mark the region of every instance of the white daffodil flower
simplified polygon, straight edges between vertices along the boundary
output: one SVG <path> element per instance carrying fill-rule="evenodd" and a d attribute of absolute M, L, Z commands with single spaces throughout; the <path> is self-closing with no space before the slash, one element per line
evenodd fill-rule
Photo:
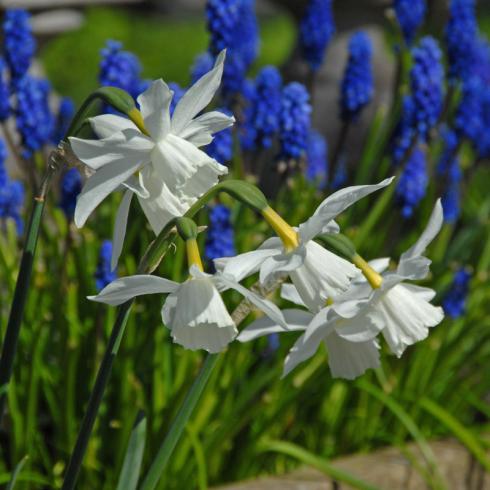
<path fill-rule="evenodd" d="M 406 280 L 417 280 L 425 278 L 428 274 L 431 261 L 422 255 L 426 248 L 439 232 L 443 221 L 443 213 L 440 199 L 435 206 L 428 224 L 426 228 L 416 243 L 402 255 L 396 271 L 387 271 L 377 270 L 381 273 L 381 285 L 373 290 L 367 282 L 356 281 L 348 291 L 337 298 L 333 308 L 340 316 L 348 317 L 348 311 L 343 310 L 345 303 L 353 299 L 362 299 L 368 307 L 367 311 L 382 317 L 383 327 L 382 332 L 392 352 L 399 358 L 407 347 L 426 338 L 429 332 L 429 328 L 437 325 L 444 319 L 443 308 L 434 306 L 430 302 L 436 293 L 431 289 L 404 282 Z M 387 259 L 380 259 L 380 264 L 384 263 L 387 267 Z"/>
<path fill-rule="evenodd" d="M 190 268 L 190 277 L 183 284 L 151 275 L 137 275 L 117 279 L 104 288 L 98 295 L 89 297 L 91 300 L 111 305 L 119 305 L 137 296 L 149 294 L 169 294 L 162 308 L 162 321 L 170 330 L 173 341 L 191 350 L 203 349 L 211 353 L 220 352 L 235 338 L 238 332 L 235 323 L 227 310 L 220 293 L 228 289 L 236 290 L 277 324 L 287 329 L 288 327 L 281 312 L 277 306 L 239 284 L 233 277 L 218 273 L 211 275 L 203 272 L 194 265 Z"/>
<path fill-rule="evenodd" d="M 182 216 L 199 197 L 217 183 L 219 176 L 226 174 L 229 170 L 198 148 L 213 141 L 213 134 L 232 125 L 235 119 L 216 110 L 199 115 L 210 102 L 220 85 L 225 55 L 224 50 L 217 58 L 214 68 L 195 83 L 178 102 L 171 118 L 170 107 L 173 93 L 163 80 L 154 81 L 137 99 L 146 131 L 142 132 L 130 119 L 115 115 L 101 115 L 91 119 L 93 130 L 101 140 L 87 140 L 71 137 L 70 141 L 73 151 L 79 159 L 94 171 L 85 184 L 78 198 L 74 216 L 75 225 L 81 227 L 96 207 L 112 192 L 121 187 L 126 189 L 118 211 L 115 224 L 112 266 L 116 264 L 121 251 L 126 229 L 127 219 L 132 197 L 135 193 L 154 232 L 158 234 L 172 218 Z"/>
<path fill-rule="evenodd" d="M 248 276 L 260 270 L 260 281 L 264 284 L 276 275 L 283 273 L 288 274 L 305 304 L 313 311 L 328 298 L 334 297 L 348 288 L 351 280 L 359 271 L 354 265 L 322 247 L 312 240 L 319 234 L 339 231 L 338 225 L 332 220 L 339 214 L 360 199 L 390 184 L 394 178 L 389 178 L 375 185 L 355 186 L 341 189 L 325 199 L 318 207 L 313 215 L 297 229 L 297 245 L 287 250 L 280 238 L 272 238 L 265 241 L 258 250 L 246 253 L 227 259 L 218 259 L 215 263 L 217 268 L 240 279 Z"/>
<path fill-rule="evenodd" d="M 344 318 L 339 315 L 329 306 L 322 308 L 316 308 L 314 312 L 292 309 L 282 310 L 290 331 L 302 331 L 303 333 L 297 340 L 284 361 L 283 377 L 290 373 L 298 364 L 305 361 L 314 355 L 322 342 L 326 347 L 328 355 L 328 362 L 331 374 L 335 378 L 353 379 L 363 374 L 367 369 L 376 368 L 380 366 L 379 349 L 376 337 L 382 326 L 380 315 L 370 311 L 366 311 L 365 301 L 358 302 L 351 300 L 344 307 L 344 313 L 349 309 L 351 318 Z M 238 340 L 242 342 L 249 341 L 261 336 L 273 333 L 285 332 L 284 328 L 269 318 L 264 317 L 255 321 L 239 334 Z M 306 306 L 293 284 L 284 284 L 281 293 L 283 298 L 302 306 Z"/>

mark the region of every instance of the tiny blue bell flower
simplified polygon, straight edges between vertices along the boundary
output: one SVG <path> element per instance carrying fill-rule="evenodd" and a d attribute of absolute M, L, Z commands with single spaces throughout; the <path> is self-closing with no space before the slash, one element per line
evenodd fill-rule
<path fill-rule="evenodd" d="M 309 181 L 317 184 L 319 189 L 325 188 L 327 180 L 328 170 L 328 149 L 326 140 L 318 131 L 311 129 L 309 133 L 308 139 L 307 156 L 306 177 Z"/>
<path fill-rule="evenodd" d="M 82 180 L 80 172 L 75 168 L 70 168 L 63 175 L 60 182 L 60 201 L 59 205 L 68 221 L 73 220 L 74 213 L 76 205 L 77 198 L 82 188 Z"/>
<path fill-rule="evenodd" d="M 211 207 L 209 214 L 209 226 L 207 231 L 207 235 L 205 247 L 205 256 L 209 262 L 215 259 L 223 257 L 228 257 L 236 255 L 236 251 L 234 241 L 234 232 L 231 220 L 231 212 L 229 208 L 223 205 L 219 204 Z"/>
<path fill-rule="evenodd" d="M 450 289 L 443 299 L 442 304 L 445 313 L 452 318 L 455 319 L 463 316 L 466 310 L 466 301 L 469 291 L 469 283 L 471 279 L 471 275 L 467 270 L 463 269 L 458 270 L 454 276 L 453 282 Z"/>
<path fill-rule="evenodd" d="M 99 258 L 96 271 L 95 276 L 96 287 L 97 291 L 101 291 L 105 287 L 117 278 L 117 273 L 115 270 L 111 270 L 111 264 L 112 250 L 113 248 L 111 240 L 104 240 L 100 248 L 99 254 Z"/>
<path fill-rule="evenodd" d="M 427 9 L 426 0 L 394 0 L 394 8 L 398 23 L 402 32 L 406 44 L 411 45 L 415 38 L 417 31 L 423 22 L 426 14 Z"/>

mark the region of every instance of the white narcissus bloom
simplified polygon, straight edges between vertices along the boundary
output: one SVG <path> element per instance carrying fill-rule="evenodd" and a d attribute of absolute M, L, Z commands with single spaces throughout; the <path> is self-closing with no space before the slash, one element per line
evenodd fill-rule
<path fill-rule="evenodd" d="M 338 304 L 332 306 L 339 315 L 346 316 L 343 310 L 343 302 L 353 299 L 361 300 L 366 303 L 369 312 L 381 317 L 383 324 L 382 332 L 392 352 L 400 358 L 406 347 L 426 338 L 429 332 L 429 328 L 437 325 L 444 319 L 443 308 L 434 306 L 430 302 L 436 294 L 433 290 L 404 282 L 406 280 L 417 280 L 424 279 L 428 274 L 431 261 L 422 255 L 427 247 L 439 232 L 443 221 L 442 203 L 438 200 L 431 215 L 428 225 L 418 240 L 409 250 L 402 254 L 396 271 L 382 272 L 382 279 L 380 287 L 373 289 L 365 282 L 358 282 L 352 285 L 351 289 L 337 298 Z"/>
<path fill-rule="evenodd" d="M 132 197 L 135 193 L 154 232 L 158 234 L 171 219 L 183 215 L 198 198 L 217 183 L 219 176 L 228 173 L 227 169 L 198 148 L 213 141 L 213 134 L 232 125 L 235 119 L 216 110 L 199 115 L 209 103 L 218 89 L 221 81 L 225 52 L 218 56 L 214 68 L 195 83 L 184 95 L 176 106 L 172 116 L 169 111 L 173 93 L 163 80 L 154 81 L 147 90 L 137 98 L 147 135 L 143 133 L 130 119 L 115 115 L 101 115 L 91 119 L 92 128 L 101 140 L 87 140 L 71 137 L 70 141 L 73 151 L 79 159 L 94 171 L 85 184 L 78 198 L 74 216 L 75 225 L 81 227 L 95 208 L 113 191 L 122 187 L 126 189 L 116 217 L 114 236 L 112 267 L 116 264 L 121 251 L 126 229 L 127 219 Z"/>
<path fill-rule="evenodd" d="M 151 275 L 137 275 L 117 279 L 104 288 L 98 295 L 89 297 L 91 300 L 111 305 L 119 305 L 137 296 L 149 294 L 163 294 L 170 293 L 166 299 L 162 308 L 162 318 L 165 325 L 170 329 L 172 340 L 190 350 L 203 349 L 211 353 L 220 352 L 235 338 L 238 332 L 235 323 L 227 310 L 220 293 L 228 289 L 234 289 L 284 329 L 288 328 L 281 311 L 272 303 L 239 284 L 233 277 L 218 273 L 211 275 L 201 272 L 197 266 L 191 266 L 189 279 L 182 283 L 179 283 Z"/>
<path fill-rule="evenodd" d="M 318 304 L 324 304 L 327 298 L 333 297 L 346 290 L 349 286 L 351 279 L 357 275 L 358 270 L 354 265 L 322 247 L 313 240 L 317 235 L 328 232 L 338 232 L 338 225 L 332 220 L 339 214 L 360 199 L 390 184 L 394 178 L 389 178 L 375 185 L 355 186 L 341 189 L 325 199 L 307 221 L 300 225 L 297 231 L 297 246 L 287 251 L 280 238 L 267 239 L 256 251 L 245 253 L 229 259 L 219 259 L 215 262 L 217 268 L 240 279 L 248 276 L 260 270 L 260 281 L 264 284 L 277 274 L 287 273 L 305 304 L 314 311 L 318 308 Z"/>

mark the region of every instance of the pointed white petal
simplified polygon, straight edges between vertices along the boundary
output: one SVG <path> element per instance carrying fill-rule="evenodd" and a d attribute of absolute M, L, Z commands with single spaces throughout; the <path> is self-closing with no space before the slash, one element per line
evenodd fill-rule
<path fill-rule="evenodd" d="M 179 135 L 197 114 L 203 110 L 210 102 L 217 91 L 221 82 L 225 55 L 224 50 L 218 57 L 213 69 L 198 80 L 183 96 L 178 103 L 174 111 L 171 124 L 173 133 Z"/>
<path fill-rule="evenodd" d="M 155 141 L 157 141 L 165 137 L 170 132 L 170 105 L 173 97 L 173 93 L 165 82 L 161 79 L 152 82 L 146 91 L 139 95 L 137 99 L 144 120 L 145 126 L 147 130 Z"/>
<path fill-rule="evenodd" d="M 368 306 L 368 307 L 361 309 L 357 315 L 351 318 L 340 318 L 335 323 L 335 330 L 338 335 L 347 341 L 354 342 L 365 342 L 374 339 L 385 326 L 383 315 L 374 308 Z"/>
<path fill-rule="evenodd" d="M 169 293 L 176 291 L 180 287 L 179 283 L 151 275 L 135 275 L 117 279 L 104 288 L 98 295 L 88 297 L 90 300 L 111 305 L 119 305 L 135 297 L 148 294 Z"/>
<path fill-rule="evenodd" d="M 380 365 L 379 346 L 376 340 L 370 340 L 366 342 L 350 342 L 340 337 L 334 332 L 325 339 L 328 352 L 328 361 L 332 377 L 352 380 L 362 375 L 369 369 L 377 369 Z"/>
<path fill-rule="evenodd" d="M 281 297 L 286 300 L 294 303 L 301 306 L 307 307 L 298 292 L 294 284 L 283 284 L 281 288 Z"/>
<path fill-rule="evenodd" d="M 226 175 L 228 172 L 228 168 L 220 164 L 215 159 L 210 159 L 204 162 L 198 169 L 179 189 L 181 198 L 189 199 L 189 198 L 193 199 L 201 196 L 206 192 L 217 184 L 220 176 Z"/>
<path fill-rule="evenodd" d="M 234 257 L 224 259 L 218 259 L 214 261 L 218 271 L 220 268 L 220 264 L 225 265 L 222 268 L 223 274 L 233 277 L 236 281 L 240 281 L 245 278 L 253 274 L 259 270 L 263 262 L 270 256 L 281 252 L 275 250 L 268 249 L 264 250 L 257 250 L 238 255 Z"/>
<path fill-rule="evenodd" d="M 141 163 L 128 160 L 117 164 L 107 165 L 101 168 L 93 175 L 88 179 L 78 197 L 74 215 L 74 221 L 77 227 L 82 227 L 93 210 L 113 191 L 139 169 Z"/>
<path fill-rule="evenodd" d="M 407 283 L 403 283 L 403 287 L 413 293 L 419 296 L 426 301 L 431 301 L 436 295 L 436 293 L 433 289 L 416 285 L 414 284 Z"/>
<path fill-rule="evenodd" d="M 260 269 L 260 274 L 259 279 L 262 284 L 266 284 L 282 273 L 288 273 L 290 276 L 301 267 L 305 259 L 306 253 L 306 249 L 303 247 L 299 247 L 293 251 L 294 252 L 274 254 L 264 261 Z"/>
<path fill-rule="evenodd" d="M 99 139 L 107 138 L 118 132 L 128 129 L 137 129 L 133 122 L 127 118 L 112 114 L 103 114 L 90 118 L 89 121 L 93 130 Z"/>
<path fill-rule="evenodd" d="M 127 225 L 127 221 L 131 202 L 133 194 L 133 191 L 127 190 L 124 194 L 118 209 L 114 226 L 113 243 L 111 262 L 111 270 L 115 270 L 117 266 L 120 255 L 122 251 Z"/>
<path fill-rule="evenodd" d="M 299 234 L 302 242 L 305 243 L 313 238 L 320 233 L 326 225 L 339 214 L 360 199 L 390 184 L 394 178 L 392 177 L 381 182 L 375 185 L 353 186 L 342 189 L 334 193 L 325 199 L 317 208 L 313 216 L 299 227 Z"/>
<path fill-rule="evenodd" d="M 148 190 L 145 186 L 142 174 L 139 172 L 137 177 L 133 175 L 123 183 L 123 186 L 130 190 L 138 196 L 145 199 L 151 196 Z"/>
<path fill-rule="evenodd" d="M 218 111 L 212 111 L 199 116 L 189 123 L 185 129 L 179 134 L 180 137 L 199 147 L 210 143 L 213 138 L 213 134 L 218 132 L 233 125 L 235 118 Z"/>
<path fill-rule="evenodd" d="M 280 333 L 305 330 L 312 317 L 311 313 L 305 311 L 293 309 L 284 309 L 282 313 L 288 325 L 288 330 L 286 330 L 269 317 L 264 316 L 254 321 L 238 334 L 237 340 L 241 342 L 247 342 L 263 336 L 275 333 Z"/>

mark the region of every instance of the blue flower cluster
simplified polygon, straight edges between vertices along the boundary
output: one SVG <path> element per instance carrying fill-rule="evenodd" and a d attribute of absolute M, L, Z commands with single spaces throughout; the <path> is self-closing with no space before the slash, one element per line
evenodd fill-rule
<path fill-rule="evenodd" d="M 82 180 L 80 172 L 75 168 L 70 168 L 63 175 L 60 182 L 60 201 L 59 206 L 63 211 L 67 220 L 71 221 L 73 218 L 76 205 L 76 201 L 82 187 Z"/>
<path fill-rule="evenodd" d="M 53 144 L 57 145 L 64 137 L 67 131 L 74 116 L 75 112 L 75 107 L 74 103 L 72 99 L 68 97 L 63 97 L 59 105 L 58 112 L 56 119 L 55 127 L 51 139 Z"/>
<path fill-rule="evenodd" d="M 144 89 L 145 82 L 141 80 L 141 66 L 137 57 L 132 53 L 124 51 L 121 43 L 113 40 L 108 40 L 105 47 L 101 51 L 101 59 L 99 67 L 99 83 L 103 86 L 113 86 L 124 90 L 136 98 Z"/>
<path fill-rule="evenodd" d="M 24 200 L 24 187 L 20 181 L 10 181 L 5 165 L 5 161 L 7 156 L 7 150 L 4 142 L 0 140 L 0 220 L 13 219 L 16 224 L 18 234 L 21 234 L 23 230 L 23 221 L 21 216 L 21 212 Z"/>
<path fill-rule="evenodd" d="M 467 138 L 473 145 L 477 146 L 482 132 L 482 115 L 481 98 L 484 88 L 481 81 L 477 77 L 472 77 L 465 82 L 463 86 L 463 91 L 460 103 L 459 103 L 455 118 L 455 128 L 460 138 Z"/>
<path fill-rule="evenodd" d="M 342 118 L 346 121 L 357 118 L 363 108 L 371 101 L 374 91 L 372 65 L 371 67 L 372 46 L 369 37 L 363 32 L 357 32 L 351 38 L 349 44 L 349 58 L 341 85 L 341 97 L 340 102 Z"/>
<path fill-rule="evenodd" d="M 449 76 L 451 80 L 464 79 L 471 73 L 474 61 L 472 55 L 474 49 L 474 45 L 478 35 L 478 26 L 475 11 L 475 0 L 451 0 L 449 19 L 445 29 L 445 39 L 449 65 Z"/>
<path fill-rule="evenodd" d="M 209 227 L 207 233 L 205 248 L 205 256 L 209 262 L 216 258 L 234 256 L 236 252 L 234 241 L 234 231 L 231 222 L 231 213 L 229 208 L 224 205 L 219 204 L 211 207 L 209 214 Z"/>
<path fill-rule="evenodd" d="M 5 59 L 9 68 L 12 80 L 15 86 L 16 81 L 25 75 L 28 71 L 36 49 L 36 43 L 32 33 L 30 22 L 30 15 L 27 11 L 20 9 L 11 9 L 6 11 L 3 26 Z"/>
<path fill-rule="evenodd" d="M 240 20 L 241 8 L 242 0 L 208 0 L 206 6 L 206 11 L 207 25 L 210 35 L 210 51 L 215 56 L 223 50 L 234 46 L 237 27 Z"/>
<path fill-rule="evenodd" d="M 415 134 L 414 127 L 414 116 L 415 108 L 412 96 L 407 95 L 403 98 L 402 105 L 401 116 L 394 133 L 393 140 L 391 143 L 392 163 L 396 166 L 402 163 L 403 159 L 410 147 Z"/>
<path fill-rule="evenodd" d="M 230 127 L 214 134 L 213 140 L 205 149 L 206 153 L 212 158 L 213 158 L 222 164 L 226 164 L 232 160 L 233 154 L 233 139 L 232 128 Z M 231 111 L 224 109 L 220 109 L 220 111 L 230 116 L 232 115 Z"/>
<path fill-rule="evenodd" d="M 27 74 L 22 77 L 16 84 L 17 105 L 15 113 L 17 128 L 22 138 L 22 144 L 24 148 L 24 157 L 28 158 L 35 152 L 42 149 L 45 144 L 51 140 L 54 128 L 54 118 L 49 106 L 50 84 L 47 80 L 33 77 Z"/>
<path fill-rule="evenodd" d="M 321 66 L 324 60 L 327 47 L 335 32 L 335 27 L 333 17 L 331 0 L 309 0 L 305 13 L 300 23 L 299 40 L 301 50 L 304 58 L 312 70 L 318 70 Z"/>
<path fill-rule="evenodd" d="M 10 101 L 10 91 L 6 75 L 7 75 L 7 67 L 4 59 L 0 57 L 0 122 L 4 121 L 9 117 L 11 112 Z"/>
<path fill-rule="evenodd" d="M 252 151 L 256 149 L 256 130 L 253 121 L 255 109 L 256 91 L 255 82 L 254 80 L 246 79 L 242 87 L 241 98 L 243 108 L 241 116 L 239 120 L 239 128 L 240 142 L 241 146 L 244 151 Z"/>
<path fill-rule="evenodd" d="M 457 150 L 459 146 L 459 139 L 455 131 L 450 130 L 446 130 L 443 134 L 445 145 L 437 167 L 437 173 L 441 178 L 444 184 L 444 193 L 442 197 L 442 203 L 444 215 L 444 220 L 449 223 L 454 223 L 459 218 L 460 210 L 460 186 L 462 173 L 457 155 Z"/>
<path fill-rule="evenodd" d="M 469 290 L 469 283 L 471 279 L 471 274 L 463 268 L 458 270 L 454 276 L 453 282 L 450 289 L 442 301 L 442 306 L 445 313 L 453 319 L 461 317 L 465 313 L 466 307 L 466 300 Z"/>
<path fill-rule="evenodd" d="M 410 218 L 413 214 L 414 210 L 418 205 L 425 195 L 428 183 L 428 178 L 426 164 L 426 157 L 424 152 L 420 147 L 416 147 L 410 156 L 399 180 L 395 191 L 397 200 L 401 208 L 401 213 L 404 218 Z"/>
<path fill-rule="evenodd" d="M 104 240 L 101 245 L 99 253 L 99 258 L 95 274 L 95 278 L 96 286 L 97 291 L 101 291 L 106 286 L 117 278 L 117 274 L 116 270 L 111 270 L 111 261 L 113 246 L 111 240 Z"/>
<path fill-rule="evenodd" d="M 308 136 L 310 128 L 310 122 L 311 106 L 309 100 L 309 95 L 305 86 L 298 82 L 292 82 L 284 87 L 282 95 L 281 112 L 279 134 L 281 148 L 280 157 L 285 160 L 294 159 L 299 159 L 307 151 Z"/>
<path fill-rule="evenodd" d="M 345 186 L 347 182 L 348 176 L 345 157 L 340 157 L 331 182 L 330 187 L 333 190 L 337 190 Z"/>
<path fill-rule="evenodd" d="M 414 63 L 410 73 L 410 83 L 414 106 L 414 123 L 419 136 L 426 137 L 430 129 L 435 126 L 440 116 L 443 107 L 444 99 L 444 69 L 442 65 L 442 54 L 437 42 L 434 38 L 427 36 L 422 38 L 419 44 L 413 51 L 413 55 Z"/>
<path fill-rule="evenodd" d="M 311 129 L 308 136 L 307 156 L 306 177 L 309 181 L 316 183 L 321 190 L 326 186 L 328 171 L 328 149 L 326 140 L 318 131 Z"/>
<path fill-rule="evenodd" d="M 398 23 L 402 32 L 406 45 L 411 45 L 413 42 L 419 28 L 423 22 L 426 14 L 427 7 L 426 0 L 394 0 L 394 8 Z"/>

